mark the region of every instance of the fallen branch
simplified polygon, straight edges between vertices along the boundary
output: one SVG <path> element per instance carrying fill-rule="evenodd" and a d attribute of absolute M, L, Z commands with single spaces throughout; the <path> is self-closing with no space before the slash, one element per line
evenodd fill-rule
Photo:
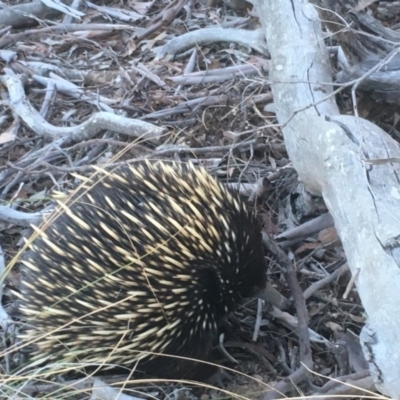
<path fill-rule="evenodd" d="M 338 62 L 341 69 L 337 76 L 337 82 L 346 83 L 352 80 L 362 78 L 359 84 L 360 89 L 367 90 L 376 98 L 392 103 L 398 103 L 400 91 L 400 55 L 398 49 L 400 38 L 399 33 L 384 26 L 366 10 L 357 10 L 358 0 L 312 0 L 311 2 L 317 5 L 317 9 L 321 18 L 340 45 L 338 53 Z"/>
<path fill-rule="evenodd" d="M 53 207 L 48 208 L 42 211 L 34 213 L 29 213 L 18 211 L 6 206 L 0 206 L 0 220 L 8 223 L 26 227 L 30 227 L 32 224 L 37 226 L 41 224 L 45 215 L 50 214 L 53 208 Z"/>
<path fill-rule="evenodd" d="M 156 17 L 152 19 L 148 27 L 144 29 L 139 33 L 135 35 L 135 40 L 139 42 L 148 37 L 162 26 L 166 26 L 172 23 L 187 2 L 187 0 L 174 0 L 163 8 L 161 12 Z"/>
<path fill-rule="evenodd" d="M 13 6 L 8 6 L 0 11 L 0 26 L 10 26 L 14 28 L 19 28 L 38 23 L 38 19 L 50 19 L 61 14 L 59 10 L 46 6 L 42 0 L 34 0 L 34 1 Z M 72 2 L 68 0 L 65 0 L 64 3 L 69 4 Z"/>
<path fill-rule="evenodd" d="M 327 276 L 317 281 L 312 284 L 304 291 L 303 295 L 305 299 L 307 299 L 313 295 L 313 294 L 322 288 L 335 280 L 339 279 L 342 274 L 346 273 L 349 269 L 348 265 L 349 264 L 345 263 L 339 267 L 333 272 Z"/>
<path fill-rule="evenodd" d="M 154 49 L 157 58 L 163 58 L 168 54 L 171 56 L 166 58 L 169 59 L 173 58 L 175 54 L 192 47 L 200 46 L 206 43 L 225 42 L 232 43 L 236 43 L 252 49 L 262 54 L 266 54 L 267 51 L 265 43 L 262 37 L 262 31 L 259 30 L 253 31 L 241 29 L 227 28 L 205 28 L 193 31 L 177 37 L 173 39 L 166 44 L 160 47 Z"/>
<path fill-rule="evenodd" d="M 259 64 L 245 64 L 231 67 L 215 69 L 207 71 L 196 72 L 170 78 L 168 79 L 176 84 L 185 85 L 195 85 L 211 83 L 218 82 L 222 82 L 237 77 L 249 77 L 253 75 L 260 74 L 260 68 L 266 69 L 267 63 L 263 65 Z"/>
<path fill-rule="evenodd" d="M 294 228 L 289 229 L 285 231 L 278 235 L 275 239 L 280 240 L 280 246 L 285 247 L 294 242 L 294 241 L 298 241 L 308 237 L 322 230 L 333 226 L 334 225 L 332 217 L 329 213 L 326 213 L 302 224 Z"/>
<path fill-rule="evenodd" d="M 312 5 L 298 0 L 256 0 L 256 8 L 263 23 L 271 57 L 270 78 L 274 96 L 278 121 L 284 125 L 283 133 L 288 154 L 301 180 L 310 192 L 317 195 L 322 195 L 335 223 L 335 227 L 342 242 L 359 294 L 368 317 L 367 324 L 362 331 L 361 342 L 372 375 L 378 389 L 389 397 L 400 398 L 400 352 L 399 343 L 400 321 L 397 317 L 400 301 L 399 249 L 400 225 L 397 221 L 400 199 L 399 181 L 400 165 L 389 162 L 378 165 L 366 164 L 369 160 L 400 157 L 400 145 L 392 139 L 381 129 L 364 119 L 340 114 L 334 98 L 331 94 L 333 85 L 327 49 L 323 45 L 323 37 L 317 13 Z"/>
<path fill-rule="evenodd" d="M 29 37 L 31 38 L 35 35 L 60 31 L 67 32 L 80 32 L 84 31 L 93 32 L 93 31 L 108 32 L 132 30 L 135 29 L 128 25 L 118 24 L 59 24 L 52 26 L 41 28 L 27 30 L 13 34 L 8 35 L 0 39 L 0 48 L 3 48 L 23 39 Z"/>
<path fill-rule="evenodd" d="M 28 100 L 25 95 L 24 89 L 20 78 L 12 73 L 13 72 L 5 68 L 5 72 L 10 74 L 0 77 L 0 81 L 8 90 L 10 98 L 10 105 L 14 113 L 18 115 L 32 131 L 41 136 L 53 140 L 62 137 L 69 137 L 75 141 L 87 140 L 93 137 L 102 130 L 108 130 L 143 139 L 144 140 L 157 141 L 165 130 L 154 125 L 144 121 L 131 119 L 106 112 L 100 112 L 93 115 L 86 121 L 79 125 L 72 127 L 56 127 L 47 122 L 33 107 Z"/>

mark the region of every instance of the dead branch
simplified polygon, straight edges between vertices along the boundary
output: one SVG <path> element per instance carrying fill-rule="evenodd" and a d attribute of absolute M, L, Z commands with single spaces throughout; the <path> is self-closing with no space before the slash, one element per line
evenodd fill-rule
<path fill-rule="evenodd" d="M 260 67 L 263 67 L 264 71 L 267 67 L 268 63 L 259 63 L 257 64 L 246 64 L 232 67 L 216 69 L 210 71 L 206 71 L 196 72 L 170 78 L 169 80 L 176 84 L 185 85 L 196 85 L 209 83 L 216 82 L 220 82 L 231 79 L 237 77 L 249 77 L 256 74 L 260 74 Z"/>
<path fill-rule="evenodd" d="M 99 6 L 89 1 L 86 1 L 86 5 L 91 8 L 95 9 L 109 16 L 120 20 L 127 23 L 131 23 L 140 19 L 144 18 L 143 15 L 128 9 L 124 9 L 122 10 L 117 8 L 111 7 Z"/>
<path fill-rule="evenodd" d="M 4 36 L 0 40 L 0 48 L 3 48 L 19 40 L 36 35 L 53 32 L 60 31 L 72 32 L 93 31 L 107 32 L 131 30 L 135 29 L 128 25 L 118 24 L 59 24 L 52 26 L 28 30 L 21 32 Z"/>
<path fill-rule="evenodd" d="M 32 225 L 38 225 L 43 222 L 43 217 L 52 211 L 52 207 L 42 211 L 34 213 L 29 213 L 18 211 L 6 206 L 0 206 L 0 220 L 8 223 L 28 227 Z"/>
<path fill-rule="evenodd" d="M 364 161 L 400 156 L 400 146 L 382 130 L 368 121 L 350 116 L 340 115 L 333 97 L 326 96 L 332 93 L 332 80 L 327 51 L 323 44 L 321 28 L 314 7 L 305 2 L 285 0 L 264 1 L 258 0 L 256 5 L 264 26 L 272 61 L 270 77 L 275 100 L 278 121 L 284 125 L 283 132 L 289 156 L 301 179 L 310 192 L 322 195 L 335 223 L 335 227 L 341 239 L 352 274 L 359 272 L 356 282 L 357 288 L 368 316 L 368 322 L 362 332 L 361 341 L 373 377 L 377 386 L 384 394 L 396 398 L 400 397 L 400 347 L 400 322 L 396 316 L 400 302 L 400 277 L 398 273 L 400 258 L 398 240 L 400 236 L 400 224 L 396 223 L 400 202 L 400 191 L 398 187 L 399 165 L 391 163 L 375 166 Z"/>
<path fill-rule="evenodd" d="M 315 4 L 320 16 L 331 32 L 335 34 L 335 39 L 339 41 L 340 45 L 338 53 L 338 59 L 341 70 L 337 76 L 337 81 L 343 83 L 362 78 L 358 88 L 370 91 L 375 98 L 392 103 L 399 101 L 400 89 L 400 54 L 397 48 L 400 41 L 400 34 L 384 26 L 365 10 L 357 10 L 358 1 L 353 0 L 311 0 Z"/>
<path fill-rule="evenodd" d="M 166 44 L 160 47 L 154 49 L 157 58 L 163 58 L 168 55 L 170 55 L 168 59 L 172 58 L 179 52 L 192 47 L 200 46 L 206 43 L 223 42 L 236 43 L 253 49 L 261 54 L 265 54 L 268 52 L 260 30 L 253 31 L 230 28 L 205 28 L 193 31 L 177 37 L 173 39 Z"/>
<path fill-rule="evenodd" d="M 34 1 L 4 8 L 5 9 L 0 10 L 0 26 L 10 26 L 14 28 L 19 28 L 34 24 L 37 24 L 39 19 L 50 19 L 62 13 L 61 10 L 46 6 L 42 0 L 34 0 Z M 65 0 L 64 4 L 70 4 L 71 0 Z"/>
<path fill-rule="evenodd" d="M 13 111 L 37 134 L 54 140 L 61 137 L 69 137 L 75 141 L 90 139 L 100 131 L 106 129 L 147 140 L 157 141 L 164 130 L 164 129 L 143 121 L 127 118 L 110 113 L 104 112 L 100 112 L 93 115 L 86 121 L 78 126 L 70 127 L 56 127 L 48 123 L 32 106 L 26 97 L 21 80 L 9 70 L 5 68 L 5 72 L 9 75 L 0 76 L 0 82 L 7 87 L 10 98 L 10 105 Z"/>
<path fill-rule="evenodd" d="M 378 398 L 374 393 L 375 389 L 373 381 L 369 375 L 369 371 L 365 370 L 361 372 L 352 374 L 335 379 L 329 380 L 315 395 L 314 400 L 335 400 L 343 396 L 350 397 L 359 397 L 361 398 L 371 396 Z"/>
<path fill-rule="evenodd" d="M 285 243 L 288 242 L 292 243 L 292 241 L 297 240 L 308 237 L 322 230 L 330 227 L 334 225 L 332 217 L 328 212 L 302 224 L 301 225 L 283 232 L 274 239 L 281 239 L 280 245 L 285 247 Z"/>
<path fill-rule="evenodd" d="M 138 42 L 146 38 L 162 26 L 166 26 L 173 22 L 176 17 L 181 10 L 187 2 L 187 0 L 173 0 L 172 2 L 162 9 L 162 10 L 151 22 L 146 29 L 136 35 L 135 38 Z"/>
<path fill-rule="evenodd" d="M 339 279 L 342 274 L 346 273 L 349 269 L 348 265 L 349 264 L 345 263 L 339 267 L 332 273 L 316 282 L 315 282 L 306 289 L 303 294 L 304 298 L 307 299 L 312 296 L 315 292 L 321 289 L 321 288 L 337 279 Z"/>

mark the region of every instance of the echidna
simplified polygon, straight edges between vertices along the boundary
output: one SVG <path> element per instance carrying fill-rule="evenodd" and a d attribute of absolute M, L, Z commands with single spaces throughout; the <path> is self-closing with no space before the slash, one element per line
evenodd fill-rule
<path fill-rule="evenodd" d="M 242 298 L 255 294 L 255 289 L 264 289 L 266 281 L 265 263 L 261 240 L 260 226 L 255 216 L 236 192 L 230 190 L 215 179 L 204 169 L 190 163 L 144 162 L 97 172 L 95 181 L 89 179 L 73 198 L 74 202 L 66 208 L 32 244 L 26 260 L 20 298 L 25 325 L 20 334 L 23 343 L 30 344 L 30 360 L 35 364 L 46 364 L 56 362 L 76 362 L 136 367 L 159 377 L 188 377 L 192 368 L 180 356 L 206 361 L 225 317 L 234 310 Z M 158 352 L 173 357 L 154 357 Z"/>

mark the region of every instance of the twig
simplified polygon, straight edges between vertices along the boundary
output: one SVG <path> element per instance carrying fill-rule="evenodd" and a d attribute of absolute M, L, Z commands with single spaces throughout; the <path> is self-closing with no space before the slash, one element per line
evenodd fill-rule
<path fill-rule="evenodd" d="M 349 271 L 349 267 L 347 263 L 344 263 L 332 273 L 316 282 L 312 284 L 304 291 L 303 295 L 305 299 L 307 299 L 312 296 L 315 292 L 319 290 L 323 287 L 332 282 L 338 278 L 344 273 L 348 271 Z"/>
<path fill-rule="evenodd" d="M 9 75 L 0 76 L 0 82 L 4 84 L 7 88 L 10 96 L 10 105 L 15 113 L 19 115 L 26 124 L 38 135 L 52 139 L 56 139 L 62 136 L 67 136 L 76 141 L 90 138 L 94 136 L 100 131 L 105 129 L 122 133 L 127 135 L 144 138 L 148 140 L 157 141 L 165 130 L 154 125 L 140 120 L 135 120 L 105 112 L 100 112 L 93 115 L 86 121 L 79 125 L 72 127 L 56 127 L 50 124 L 35 110 L 26 97 L 24 91 L 21 79 L 13 74 L 11 70 L 5 68 L 4 71 Z"/>
<path fill-rule="evenodd" d="M 262 311 L 264 306 L 265 301 L 259 298 L 257 304 L 257 312 L 255 326 L 254 325 L 254 330 L 252 338 L 253 341 L 256 342 L 258 337 L 261 324 L 262 315 Z"/>
<path fill-rule="evenodd" d="M 141 32 L 136 35 L 135 38 L 138 42 L 144 39 L 150 35 L 162 26 L 168 25 L 173 21 L 184 6 L 187 0 L 174 0 L 161 11 L 159 15 L 152 20 L 150 25 L 145 29 Z"/>
<path fill-rule="evenodd" d="M 27 30 L 17 33 L 6 36 L 0 39 L 0 48 L 3 48 L 24 38 L 43 33 L 50 33 L 56 31 L 74 32 L 89 31 L 103 31 L 108 32 L 124 30 L 132 30 L 135 28 L 129 25 L 113 24 L 60 24 L 42 28 Z"/>
<path fill-rule="evenodd" d="M 298 333 L 300 352 L 300 357 L 302 365 L 288 377 L 280 381 L 275 384 L 272 391 L 267 393 L 263 398 L 265 400 L 272 400 L 278 398 L 291 389 L 296 384 L 307 378 L 313 367 L 313 362 L 310 341 L 308 323 L 308 312 L 301 288 L 298 282 L 293 265 L 282 250 L 278 247 L 266 233 L 263 233 L 263 242 L 265 246 L 272 254 L 276 259 L 279 265 L 283 268 L 285 276 L 291 290 L 297 312 L 298 324 Z"/>
<path fill-rule="evenodd" d="M 358 268 L 354 274 L 352 276 L 347 286 L 344 294 L 343 295 L 343 299 L 347 299 L 347 295 L 348 296 L 350 292 L 353 288 L 355 284 L 355 282 L 358 277 L 360 273 L 360 269 Z"/>
<path fill-rule="evenodd" d="M 47 83 L 45 97 L 40 110 L 40 115 L 45 119 L 47 116 L 50 107 L 55 98 L 56 94 L 56 86 L 53 81 L 52 83 L 51 81 Z"/>
<path fill-rule="evenodd" d="M 244 64 L 231 67 L 223 68 L 192 73 L 179 76 L 172 77 L 167 80 L 169 80 L 176 84 L 183 85 L 195 85 L 219 82 L 222 82 L 226 80 L 230 80 L 237 77 L 246 77 L 251 76 L 256 74 L 260 74 L 260 67 L 264 67 L 260 63 L 259 65 L 255 64 Z"/>

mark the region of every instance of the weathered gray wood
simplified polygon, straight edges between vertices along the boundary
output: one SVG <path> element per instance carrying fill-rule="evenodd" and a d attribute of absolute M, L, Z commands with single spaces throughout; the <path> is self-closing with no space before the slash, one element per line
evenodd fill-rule
<path fill-rule="evenodd" d="M 400 34 L 384 26 L 364 9 L 357 12 L 358 0 L 309 0 L 316 5 L 319 15 L 341 46 L 338 53 L 338 59 L 341 70 L 336 77 L 338 83 L 347 83 L 362 78 L 358 88 L 370 91 L 375 99 L 381 100 L 391 103 L 400 103 L 400 50 L 397 46 L 400 42 Z"/>
<path fill-rule="evenodd" d="M 272 59 L 270 74 L 278 121 L 284 125 L 283 134 L 289 155 L 301 179 L 310 191 L 322 195 L 332 215 L 345 250 L 352 273 L 356 276 L 356 285 L 368 316 L 368 322 L 361 337 L 367 359 L 377 387 L 386 395 L 400 399 L 400 320 L 399 316 L 400 294 L 400 258 L 399 249 L 400 227 L 400 165 L 394 161 L 375 163 L 368 160 L 400 157 L 400 146 L 378 127 L 360 118 L 340 115 L 334 98 L 327 96 L 332 92 L 331 79 L 332 73 L 317 14 L 314 8 L 305 0 L 254 0 L 258 14 L 263 22 L 269 51 Z"/>

